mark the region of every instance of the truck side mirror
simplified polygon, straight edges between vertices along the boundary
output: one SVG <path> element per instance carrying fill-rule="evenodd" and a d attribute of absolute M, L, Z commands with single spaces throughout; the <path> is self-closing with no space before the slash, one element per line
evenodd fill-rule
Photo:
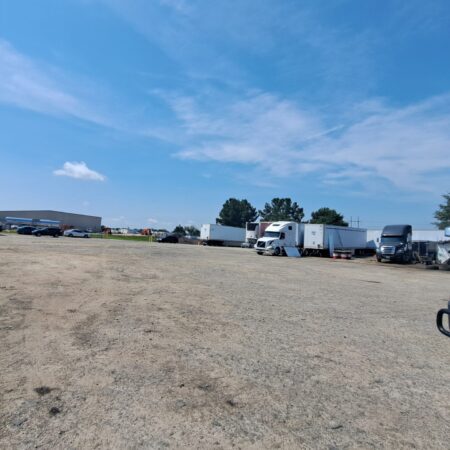
<path fill-rule="evenodd" d="M 442 309 L 438 311 L 436 319 L 436 323 L 437 327 L 440 332 L 448 337 L 450 337 L 450 309 Z M 446 328 L 444 325 L 444 319 L 443 321 L 444 316 L 447 316 L 446 324 Z"/>

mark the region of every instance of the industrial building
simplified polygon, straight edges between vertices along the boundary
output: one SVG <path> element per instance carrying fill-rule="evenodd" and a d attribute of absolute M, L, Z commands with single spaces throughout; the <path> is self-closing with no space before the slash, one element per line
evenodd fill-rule
<path fill-rule="evenodd" d="M 16 210 L 14 211 L 0 211 L 0 222 L 3 226 L 14 225 L 54 226 L 57 226 L 65 229 L 70 228 L 77 228 L 85 230 L 91 230 L 94 232 L 101 232 L 101 217 L 57 211 L 47 210 Z"/>

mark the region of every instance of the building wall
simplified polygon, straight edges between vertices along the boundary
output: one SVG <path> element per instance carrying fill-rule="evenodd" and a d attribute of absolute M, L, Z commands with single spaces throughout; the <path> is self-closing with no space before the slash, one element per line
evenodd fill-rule
<path fill-rule="evenodd" d="M 101 230 L 101 217 L 56 211 L 46 210 L 23 210 L 19 211 L 0 211 L 0 222 L 6 223 L 6 217 L 28 218 L 29 219 L 53 220 L 60 221 L 60 225 L 63 226 L 63 225 L 73 227 L 73 228 L 90 229 L 97 232 Z"/>

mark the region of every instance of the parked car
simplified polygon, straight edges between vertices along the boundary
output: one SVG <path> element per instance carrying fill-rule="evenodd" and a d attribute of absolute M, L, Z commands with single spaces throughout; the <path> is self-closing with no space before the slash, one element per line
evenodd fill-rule
<path fill-rule="evenodd" d="M 77 229 L 71 229 L 64 231 L 64 236 L 71 237 L 76 237 L 89 238 L 89 233 L 86 231 L 81 230 Z"/>
<path fill-rule="evenodd" d="M 168 235 L 168 236 L 161 238 L 157 239 L 157 242 L 164 243 L 177 243 L 179 242 L 179 238 L 175 235 Z"/>
<path fill-rule="evenodd" d="M 47 227 L 45 228 L 41 228 L 35 229 L 32 233 L 33 235 L 38 237 L 41 236 L 47 236 L 58 237 L 62 235 L 62 232 L 60 228 L 52 227 Z"/>
<path fill-rule="evenodd" d="M 34 230 L 36 230 L 36 227 L 30 226 L 22 226 L 16 229 L 18 234 L 31 235 Z"/>

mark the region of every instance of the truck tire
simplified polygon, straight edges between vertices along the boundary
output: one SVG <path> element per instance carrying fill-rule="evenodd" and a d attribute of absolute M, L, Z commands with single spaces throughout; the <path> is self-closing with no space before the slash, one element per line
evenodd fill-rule
<path fill-rule="evenodd" d="M 274 250 L 274 255 L 276 256 L 280 256 L 281 252 L 280 248 L 278 247 L 277 246 Z"/>
<path fill-rule="evenodd" d="M 259 255 L 263 255 L 263 252 L 258 251 L 257 254 Z"/>
<path fill-rule="evenodd" d="M 377 260 L 380 264 L 382 262 L 382 258 L 379 256 L 377 256 Z"/>

